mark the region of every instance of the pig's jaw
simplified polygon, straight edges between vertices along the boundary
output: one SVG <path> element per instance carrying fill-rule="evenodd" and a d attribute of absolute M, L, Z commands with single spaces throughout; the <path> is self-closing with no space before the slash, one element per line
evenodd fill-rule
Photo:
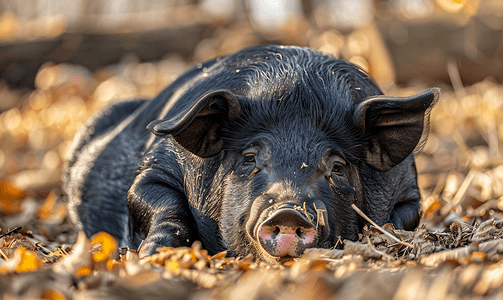
<path fill-rule="evenodd" d="M 273 264 L 279 264 L 296 259 L 297 257 L 288 256 L 280 257 L 270 255 L 269 253 L 260 246 L 260 243 L 256 242 L 255 244 L 255 248 L 257 252 L 258 256 L 259 259 L 268 263 Z"/>

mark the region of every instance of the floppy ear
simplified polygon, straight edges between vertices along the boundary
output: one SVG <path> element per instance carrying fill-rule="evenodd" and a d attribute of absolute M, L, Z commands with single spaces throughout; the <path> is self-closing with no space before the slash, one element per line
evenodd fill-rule
<path fill-rule="evenodd" d="M 237 95 L 225 89 L 218 89 L 204 94 L 182 111 L 169 111 L 164 119 L 151 122 L 147 127 L 152 133 L 158 136 L 163 136 L 169 134 L 183 147 L 194 154 L 204 158 L 216 155 L 220 152 L 223 146 L 223 141 L 220 135 L 220 129 L 223 122 L 236 119 L 240 112 L 240 107 Z"/>
<path fill-rule="evenodd" d="M 353 116 L 353 120 L 357 126 L 363 130 L 367 143 L 365 149 L 366 163 L 372 168 L 378 171 L 387 171 L 404 160 L 412 153 L 419 154 L 427 139 L 429 131 L 429 115 L 433 107 L 437 103 L 440 93 L 439 88 L 433 88 L 421 92 L 413 96 L 407 97 L 396 97 L 381 95 L 368 98 L 363 101 L 357 106 Z"/>

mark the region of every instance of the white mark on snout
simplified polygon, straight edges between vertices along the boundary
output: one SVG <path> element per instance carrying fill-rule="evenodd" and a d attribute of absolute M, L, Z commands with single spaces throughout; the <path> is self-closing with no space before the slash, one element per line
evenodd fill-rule
<path fill-rule="evenodd" d="M 272 204 L 273 202 L 272 198 L 271 200 L 270 198 L 269 203 Z"/>
<path fill-rule="evenodd" d="M 241 71 L 238 69 L 237 68 L 236 73 L 239 73 Z"/>

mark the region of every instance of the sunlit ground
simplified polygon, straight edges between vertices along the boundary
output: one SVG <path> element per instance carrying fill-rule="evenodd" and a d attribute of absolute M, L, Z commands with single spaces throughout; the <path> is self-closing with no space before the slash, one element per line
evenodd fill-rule
<path fill-rule="evenodd" d="M 0 87 L 0 297 L 58 299 L 124 298 L 128 299 L 151 298 L 168 295 L 177 299 L 211 298 L 220 299 L 338 298 L 353 299 L 475 299 L 503 297 L 502 255 L 503 169 L 503 87 L 497 75 L 474 79 L 467 77 L 462 64 L 446 58 L 442 68 L 445 80 L 423 78 L 397 85 L 400 67 L 394 64 L 384 33 L 379 31 L 375 21 L 390 18 L 391 11 L 398 15 L 388 32 L 397 47 L 410 41 L 412 35 L 402 24 L 418 22 L 424 18 L 449 19 L 462 28 L 472 16 L 488 10 L 483 6 L 493 2 L 441 0 L 347 1 L 319 1 L 310 18 L 303 17 L 301 1 L 249 1 L 250 22 L 244 21 L 240 1 L 202 1 L 201 8 L 182 1 L 182 14 L 160 5 L 162 1 L 108 1 L 113 5 L 103 8 L 92 7 L 86 18 L 95 21 L 81 28 L 77 27 L 82 0 L 53 7 L 51 12 L 44 6 L 31 15 L 24 11 L 22 1 L 3 3 L 8 7 L 0 16 L 0 50 L 13 43 L 56 38 L 68 32 L 84 29 L 90 32 L 102 31 L 106 33 L 156 30 L 180 24 L 187 26 L 198 23 L 219 28 L 196 43 L 190 53 L 166 52 L 157 59 L 146 62 L 133 52 L 122 53 L 117 62 L 105 64 L 95 69 L 80 64 L 55 62 L 49 58 L 36 70 L 32 88 L 8 86 L 5 80 Z M 225 258 L 225 252 L 211 257 L 197 242 L 190 248 L 163 248 L 158 254 L 140 260 L 133 250 L 117 249 L 114 239 L 104 233 L 88 239 L 77 233 L 68 218 L 61 187 L 62 168 L 74 135 L 88 118 L 99 109 L 122 99 L 133 98 L 152 98 L 193 64 L 265 41 L 308 46 L 358 64 L 373 76 L 388 95 L 409 96 L 431 86 L 442 87 L 441 99 L 431 114 L 430 138 L 421 155 L 416 160 L 422 197 L 423 216 L 420 228 L 414 232 L 403 232 L 384 226 L 399 242 L 391 239 L 376 228 L 366 229 L 359 242 L 347 242 L 344 250 L 311 251 L 298 260 L 281 265 L 270 265 L 247 258 Z M 466 41 L 463 53 L 487 54 Z M 138 21 L 135 26 L 123 26 L 128 17 Z M 488 17 L 486 23 L 497 29 L 498 22 Z M 493 15 L 502 17 L 503 10 L 493 9 Z M 136 10 L 123 3 L 140 3 Z M 499 51 L 494 50 L 492 59 L 497 63 Z M 200 18 L 187 18 L 188 13 Z"/>

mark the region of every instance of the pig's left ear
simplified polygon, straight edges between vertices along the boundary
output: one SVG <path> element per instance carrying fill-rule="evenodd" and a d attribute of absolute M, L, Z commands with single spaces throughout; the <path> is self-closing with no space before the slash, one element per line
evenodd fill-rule
<path fill-rule="evenodd" d="M 429 131 L 429 117 L 431 110 L 438 100 L 440 93 L 439 88 L 433 88 L 421 92 L 413 96 L 407 97 L 396 97 L 381 95 L 368 98 L 363 101 L 357 106 L 353 116 L 354 123 L 362 129 L 365 135 L 367 142 L 365 149 L 365 162 L 372 168 L 378 171 L 387 171 L 404 160 L 412 153 L 419 154 L 427 139 Z"/>
<path fill-rule="evenodd" d="M 156 120 L 150 123 L 147 127 L 154 135 L 161 136 L 171 134 L 176 141 L 183 147 L 196 155 L 203 157 L 208 157 L 213 156 L 219 153 L 223 146 L 223 141 L 220 136 L 220 129 L 223 122 L 236 119 L 240 113 L 240 107 L 237 95 L 226 89 L 218 89 L 204 94 L 188 106 L 180 111 L 169 111 L 165 117 L 161 120 Z"/>

